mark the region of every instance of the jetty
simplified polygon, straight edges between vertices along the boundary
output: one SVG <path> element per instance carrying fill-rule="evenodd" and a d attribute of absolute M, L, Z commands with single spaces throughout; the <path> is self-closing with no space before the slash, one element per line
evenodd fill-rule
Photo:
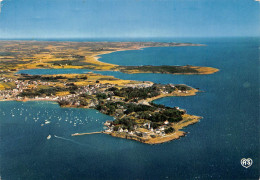
<path fill-rule="evenodd" d="M 79 133 L 71 134 L 71 136 L 78 136 L 85 135 L 98 134 L 103 133 L 101 130 L 100 132 L 96 132 L 86 133 Z"/>

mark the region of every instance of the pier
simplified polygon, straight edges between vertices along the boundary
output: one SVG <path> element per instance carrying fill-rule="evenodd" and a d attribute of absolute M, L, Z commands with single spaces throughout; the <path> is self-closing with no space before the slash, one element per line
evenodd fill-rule
<path fill-rule="evenodd" d="M 100 132 L 96 132 L 86 133 L 77 133 L 70 135 L 73 136 L 78 136 L 85 135 L 98 134 L 103 133 L 101 130 Z"/>

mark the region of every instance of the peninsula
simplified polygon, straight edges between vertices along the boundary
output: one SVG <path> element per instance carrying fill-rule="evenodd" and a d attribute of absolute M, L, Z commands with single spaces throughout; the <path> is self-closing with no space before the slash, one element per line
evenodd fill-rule
<path fill-rule="evenodd" d="M 173 140 L 185 135 L 185 132 L 181 131 L 182 128 L 198 122 L 201 117 L 190 115 L 178 107 L 167 107 L 163 105 L 153 104 L 154 100 L 168 96 L 189 96 L 197 94 L 198 90 L 183 84 L 168 84 L 166 85 L 158 84 L 148 81 L 144 82 L 118 79 L 112 76 L 106 76 L 94 73 L 78 74 L 40 75 L 18 74 L 17 71 L 25 69 L 35 69 L 39 68 L 56 69 L 66 68 L 120 71 L 127 73 L 160 73 L 183 74 L 212 74 L 219 70 L 211 67 L 183 66 L 120 66 L 101 62 L 97 59 L 99 55 L 118 51 L 139 49 L 147 47 L 190 46 L 200 46 L 200 45 L 185 43 L 165 43 L 143 42 L 49 42 L 27 41 L 0 41 L 0 100 L 16 100 L 20 101 L 33 100 L 40 100 L 55 101 L 59 103 L 61 107 L 70 107 L 91 108 L 96 109 L 100 112 L 114 117 L 115 121 L 108 121 L 103 124 L 107 128 L 103 133 L 117 137 L 136 140 L 143 143 L 152 144 L 162 143 Z M 73 135 L 81 135 L 77 133 Z"/>
<path fill-rule="evenodd" d="M 120 71 L 126 73 L 157 73 L 180 74 L 211 74 L 217 72 L 218 69 L 210 67 L 201 67 L 188 65 L 182 66 L 121 66 L 102 62 L 98 60 L 100 55 L 118 51 L 135 50 L 151 47 L 167 47 L 190 46 L 205 46 L 200 44 L 182 43 L 170 43 L 148 42 L 56 42 L 34 41 L 0 41 L 0 72 L 7 74 L 9 69 L 9 71 L 15 71 L 23 69 L 35 69 L 44 68 L 59 69 L 63 68 L 78 69 L 88 69 L 106 71 Z"/>

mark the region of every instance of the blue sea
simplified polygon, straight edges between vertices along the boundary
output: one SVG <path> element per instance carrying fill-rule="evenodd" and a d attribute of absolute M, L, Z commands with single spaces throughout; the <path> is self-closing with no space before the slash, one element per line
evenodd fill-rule
<path fill-rule="evenodd" d="M 208 66 L 220 69 L 217 73 L 209 75 L 181 75 L 159 74 L 126 74 L 119 72 L 105 72 L 93 71 L 103 74 L 112 75 L 118 78 L 146 81 L 151 81 L 159 83 L 187 84 L 202 91 L 195 96 L 187 97 L 170 97 L 159 99 L 154 102 L 170 106 L 177 106 L 186 109 L 188 113 L 204 117 L 200 122 L 184 129 L 189 134 L 181 139 L 158 145 L 149 145 L 130 140 L 122 139 L 100 134 L 71 137 L 72 133 L 100 131 L 103 127 L 102 123 L 114 118 L 89 109 L 60 108 L 58 104 L 53 102 L 0 102 L 0 135 L 1 139 L 0 154 L 0 175 L 3 180 L 24 179 L 110 179 L 198 179 L 258 179 L 260 170 L 259 159 L 259 38 L 196 38 L 191 39 L 140 39 L 144 41 L 169 41 L 186 42 L 206 44 L 208 46 L 188 47 L 155 47 L 138 50 L 124 51 L 103 55 L 100 60 L 106 62 L 122 65 L 187 65 Z M 85 73 L 93 70 L 79 69 L 66 69 L 52 70 L 54 69 L 21 70 L 20 73 L 40 74 Z M 239 161 L 243 158 L 251 158 L 253 162 L 252 166 L 248 168 L 242 167 Z M 47 135 L 52 135 L 51 139 L 47 140 Z M 130 41 L 141 41 L 139 39 Z"/>

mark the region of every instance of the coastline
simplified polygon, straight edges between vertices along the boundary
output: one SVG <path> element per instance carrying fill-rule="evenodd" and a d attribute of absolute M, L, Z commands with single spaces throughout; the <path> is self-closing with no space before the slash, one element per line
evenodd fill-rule
<path fill-rule="evenodd" d="M 157 96 L 150 98 L 146 98 L 148 99 L 144 100 L 144 104 L 150 103 L 156 100 L 166 97 L 171 97 L 178 96 L 182 97 L 183 96 L 192 96 L 196 95 L 197 92 L 202 92 L 196 89 L 186 85 L 187 84 L 180 84 L 191 88 L 192 89 L 185 92 L 176 92 L 165 94 L 161 94 Z M 52 101 L 57 102 L 58 100 L 59 99 L 55 99 L 47 98 L 49 99 L 43 98 L 36 99 L 34 98 L 29 98 L 21 99 L 9 98 L 7 99 L 0 99 L 0 103 L 2 101 L 19 101 L 23 102 L 32 101 Z M 67 107 L 75 107 L 73 106 L 66 106 Z M 61 106 L 61 107 L 65 107 L 65 106 Z M 140 81 L 135 81 L 138 82 Z M 81 106 L 80 108 L 82 108 Z"/>
<path fill-rule="evenodd" d="M 85 69 L 103 71 L 117 71 L 129 74 L 146 73 L 160 73 L 180 75 L 200 75 L 211 74 L 215 73 L 219 71 L 219 69 L 211 67 L 189 66 L 167 66 L 168 71 L 162 70 L 163 66 L 152 66 L 144 71 L 142 66 L 123 66 L 119 65 L 100 61 L 101 55 L 122 51 L 139 50 L 143 50 L 144 48 L 157 47 L 168 47 L 191 46 L 206 46 L 201 44 L 188 44 L 190 43 L 172 44 L 168 43 L 162 44 L 141 45 L 136 42 L 130 47 L 112 47 L 104 50 L 100 50 L 100 52 L 86 52 L 79 50 L 78 54 L 83 57 L 84 55 L 84 60 L 79 60 L 84 65 L 68 65 L 70 64 L 57 65 L 51 64 L 55 58 L 51 56 L 46 59 L 43 59 L 33 64 L 26 64 L 17 66 L 18 70 L 47 68 L 54 69 Z M 182 69 L 186 69 L 186 72 L 171 72 L 170 69 L 177 69 L 175 68 Z M 41 57 L 39 58 L 44 57 L 44 53 L 38 56 Z M 120 42 L 123 43 L 131 43 L 129 42 Z M 152 68 L 154 70 L 148 70 Z"/>
<path fill-rule="evenodd" d="M 159 144 L 175 140 L 185 136 L 187 133 L 183 131 L 180 130 L 183 129 L 183 128 L 196 123 L 203 117 L 196 116 L 194 115 L 184 114 L 183 116 L 183 120 L 177 123 L 174 123 L 170 126 L 175 129 L 174 133 L 167 134 L 163 136 L 160 136 L 152 138 L 150 137 L 146 138 L 134 136 L 129 135 L 125 133 L 114 132 L 110 133 L 103 131 L 99 132 L 83 133 L 75 133 L 71 136 L 75 136 L 88 135 L 102 133 L 115 137 L 134 140 L 143 143 L 152 145 L 155 144 Z M 156 96 L 152 98 L 148 98 L 141 103 L 144 104 L 148 105 L 153 101 L 161 98 L 173 96 L 191 96 L 196 95 L 197 92 L 200 92 L 196 89 L 192 88 L 192 89 L 185 93 L 183 92 L 176 92 L 168 94 L 162 94 L 158 96 Z M 59 104 L 57 99 L 47 98 L 49 99 L 40 98 L 42 99 L 25 98 L 27 99 L 15 99 L 12 98 L 8 99 L 0 100 L 1 101 L 16 101 L 20 102 L 35 101 L 47 101 L 54 102 L 58 104 Z M 64 106 L 58 105 L 62 108 L 82 108 L 93 109 L 93 108 L 81 106 L 77 106 L 67 105 Z"/>
<path fill-rule="evenodd" d="M 194 73 L 177 73 L 163 72 L 163 74 L 167 74 L 182 75 L 206 75 L 213 74 L 221 70 L 218 70 L 220 69 L 209 67 L 204 67 L 194 66 L 189 67 L 196 70 L 198 70 L 198 72 Z M 162 72 L 145 71 L 139 70 L 122 70 L 124 71 L 120 71 L 128 74 L 132 74 L 147 73 L 151 73 L 162 74 Z M 186 67 L 184 66 L 179 66 L 182 67 Z"/>
<path fill-rule="evenodd" d="M 110 63 L 105 63 L 107 62 L 100 61 L 101 55 L 108 54 L 116 52 L 125 51 L 138 50 L 142 50 L 145 48 L 149 48 L 154 46 L 149 46 L 151 47 L 144 47 L 126 48 L 128 49 L 122 48 L 117 50 L 105 52 L 100 53 L 93 56 L 92 56 L 95 60 L 92 62 L 95 64 L 101 64 L 105 66 L 113 66 L 113 68 L 111 69 L 106 69 L 109 70 L 118 71 L 129 74 L 150 73 L 162 73 L 160 72 L 147 71 L 137 70 L 125 70 L 124 67 L 132 67 L 130 66 L 123 66 Z M 198 71 L 198 73 L 174 73 L 176 75 L 204 75 L 213 74 L 219 71 L 219 69 L 210 67 L 191 66 L 189 67 Z M 205 46 L 204 45 L 197 45 L 192 45 L 195 46 Z M 167 74 L 171 74 L 173 73 L 166 72 L 164 73 Z M 179 66 L 182 67 L 186 67 L 184 66 Z M 155 47 L 159 47 L 161 46 L 157 46 Z M 173 46 L 171 47 L 175 47 L 177 46 Z M 102 68 L 101 72 L 103 70 Z"/>
<path fill-rule="evenodd" d="M 138 137 L 120 133 L 115 132 L 113 133 L 109 133 L 104 132 L 102 133 L 106 134 L 110 135 L 114 137 L 128 139 L 138 141 L 142 143 L 151 145 L 160 144 L 168 142 L 179 139 L 187 135 L 187 133 L 183 131 L 180 131 L 184 128 L 190 125 L 192 125 L 198 123 L 202 117 L 193 115 L 185 114 L 183 122 L 182 121 L 179 123 L 172 125 L 173 128 L 176 128 L 176 130 L 174 133 L 166 134 L 168 135 L 153 138 L 151 137 L 146 138 Z"/>
<path fill-rule="evenodd" d="M 106 76 L 93 73 L 80 74 L 38 75 L 33 76 L 26 74 L 15 74 L 20 70 L 25 69 L 67 69 L 71 68 L 76 69 L 90 69 L 102 71 L 106 70 L 123 72 L 128 73 L 157 73 L 180 74 L 211 74 L 220 70 L 210 67 L 188 66 L 149 66 L 147 71 L 146 66 L 121 66 L 100 61 L 101 55 L 119 51 L 136 50 L 141 50 L 145 48 L 152 47 L 175 47 L 175 44 L 163 43 L 151 43 L 150 47 L 149 43 L 144 46 L 137 43 L 120 43 L 120 48 L 112 43 L 111 47 L 105 47 L 108 49 L 94 49 L 90 50 L 82 49 L 68 49 L 68 52 L 74 50 L 79 53 L 72 57 L 81 58 L 81 60 L 69 60 L 82 63 L 83 65 L 67 64 L 66 55 L 57 56 L 43 53 L 41 54 L 31 54 L 36 58 L 40 59 L 34 63 L 18 63 L 15 70 L 4 72 L 2 78 L 6 82 L 10 82 L 14 83 L 15 87 L 10 87 L 7 89 L 13 89 L 15 93 L 19 92 L 24 93 L 23 96 L 18 93 L 17 96 L 2 96 L 8 99 L 1 99 L 0 101 L 50 101 L 58 103 L 60 107 L 97 109 L 100 112 L 111 116 L 118 120 L 116 126 L 116 130 L 108 128 L 110 132 L 106 131 L 102 132 L 111 136 L 134 140 L 149 144 L 158 144 L 163 143 L 177 139 L 186 135 L 186 133 L 180 130 L 185 127 L 198 122 L 202 117 L 186 114 L 186 110 L 181 110 L 177 107 L 172 108 L 153 104 L 152 101 L 162 98 L 172 96 L 193 96 L 200 91 L 186 85 L 163 85 L 145 82 L 119 79 L 112 76 Z M 133 135 L 133 123 L 130 128 L 119 121 L 127 117 L 129 122 L 134 121 L 136 127 Z M 155 130 L 151 130 L 151 128 L 145 127 L 147 123 L 155 123 Z M 126 112 L 129 108 L 137 108 L 141 109 L 139 114 L 134 111 Z M 135 96 L 129 99 L 128 90 L 134 90 Z M 186 73 L 177 73 L 176 68 L 184 68 Z M 50 45 L 49 49 L 54 51 L 54 53 L 59 53 L 54 46 Z M 178 46 L 202 46 L 193 44 L 182 44 Z M 170 73 L 166 68 L 173 68 L 174 73 Z M 144 113 L 149 113 L 148 117 L 144 118 Z M 64 60 L 66 64 L 60 64 L 55 62 L 63 62 Z M 107 95 L 102 99 L 102 93 Z M 120 96 L 121 88 L 124 92 Z M 79 90 L 77 97 L 75 90 Z M 149 67 L 153 69 L 153 71 L 149 71 Z M 110 87 L 115 90 L 108 90 Z M 63 48 L 67 48 L 65 43 Z M 112 107 L 115 111 L 110 111 Z M 47 91 L 50 95 L 46 95 Z M 66 92 L 64 96 L 62 92 Z M 32 93 L 39 94 L 37 96 Z M 160 118 L 164 115 L 164 119 Z M 80 133 L 83 135 L 88 133 Z M 127 93 L 125 97 L 124 93 Z"/>

